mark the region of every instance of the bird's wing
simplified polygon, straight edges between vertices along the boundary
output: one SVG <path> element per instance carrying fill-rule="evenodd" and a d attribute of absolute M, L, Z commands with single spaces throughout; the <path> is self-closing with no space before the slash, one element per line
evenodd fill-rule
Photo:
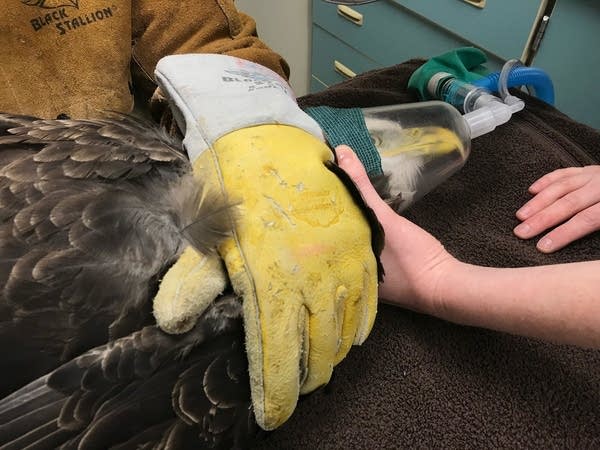
<path fill-rule="evenodd" d="M 178 144 L 159 131 L 127 116 L 97 121 L 37 120 L 29 117 L 0 115 L 0 350 L 3 375 L 0 396 L 86 350 L 136 330 L 151 320 L 151 301 L 159 278 L 187 243 L 184 238 L 196 239 L 195 246 L 209 245 L 201 237 L 219 235 L 218 219 L 225 209 L 220 202 L 207 197 L 192 176 L 189 162 L 179 150 Z M 203 206 L 198 208 L 199 199 L 205 199 Z"/>
<path fill-rule="evenodd" d="M 100 178 L 105 179 L 130 179 L 138 177 L 167 164 L 171 173 L 174 168 L 189 171 L 190 164 L 182 149 L 181 143 L 150 123 L 130 116 L 114 113 L 104 119 L 86 120 L 50 120 L 4 114 L 0 114 L 0 126 L 2 154 L 8 149 L 27 150 L 35 152 L 34 161 L 41 164 L 33 166 L 25 160 L 13 163 L 6 173 L 18 180 L 31 181 L 32 173 L 38 179 L 62 177 L 80 179 Z"/>
<path fill-rule="evenodd" d="M 153 325 L 104 346 L 93 349 L 0 401 L 0 448 L 135 448 L 237 448 L 249 446 L 249 440 L 259 432 L 252 412 L 246 358 L 243 343 L 242 313 L 241 302 L 232 296 L 224 296 L 208 309 L 189 333 L 179 336 L 167 335 Z"/>

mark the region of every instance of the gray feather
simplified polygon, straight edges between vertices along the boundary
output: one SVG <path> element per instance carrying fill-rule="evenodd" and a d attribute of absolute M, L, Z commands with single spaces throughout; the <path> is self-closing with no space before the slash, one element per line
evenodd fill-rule
<path fill-rule="evenodd" d="M 164 444 L 169 448 L 206 444 L 239 445 L 257 430 L 252 414 L 239 299 L 224 297 L 211 306 L 190 333 L 169 337 L 153 325 L 151 301 L 161 277 L 188 244 L 207 254 L 230 232 L 233 218 L 231 205 L 218 193 L 209 192 L 195 177 L 178 141 L 136 119 L 117 115 L 101 120 L 45 120 L 0 114 L 0 348 L 5 368 L 0 397 L 36 377 L 43 377 L 0 401 L 0 444 L 21 449 L 29 445 L 44 448 L 88 446 L 103 448 L 118 444 L 125 448 Z"/>

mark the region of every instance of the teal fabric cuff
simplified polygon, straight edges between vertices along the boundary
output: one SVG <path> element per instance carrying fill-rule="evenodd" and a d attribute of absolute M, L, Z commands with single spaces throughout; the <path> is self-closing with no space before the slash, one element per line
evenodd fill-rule
<path fill-rule="evenodd" d="M 336 108 L 325 106 L 308 107 L 305 112 L 311 116 L 321 127 L 330 146 L 335 147 L 338 145 L 345 144 L 351 147 L 360 159 L 369 175 L 379 175 L 383 174 L 380 155 L 372 141 L 364 120 L 364 117 L 360 108 Z"/>

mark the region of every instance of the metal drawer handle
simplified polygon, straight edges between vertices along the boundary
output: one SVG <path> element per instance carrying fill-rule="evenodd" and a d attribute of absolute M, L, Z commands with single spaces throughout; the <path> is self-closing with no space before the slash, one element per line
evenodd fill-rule
<path fill-rule="evenodd" d="M 334 60 L 334 67 L 335 71 L 348 78 L 352 78 L 356 76 L 356 73 L 340 62 L 336 60 Z"/>
<path fill-rule="evenodd" d="M 486 0 L 461 0 L 472 5 L 479 8 L 483 9 L 486 5 Z"/>
<path fill-rule="evenodd" d="M 337 5 L 337 13 L 347 20 L 359 26 L 363 26 L 363 15 L 357 11 L 347 6 L 343 5 Z"/>

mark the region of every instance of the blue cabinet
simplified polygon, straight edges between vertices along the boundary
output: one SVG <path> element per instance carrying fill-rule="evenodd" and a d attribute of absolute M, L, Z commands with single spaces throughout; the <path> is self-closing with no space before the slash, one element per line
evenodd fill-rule
<path fill-rule="evenodd" d="M 321 88 L 341 81 L 356 74 L 380 67 L 381 64 L 352 47 L 321 27 L 313 24 L 312 55 L 313 55 L 312 64 L 313 81 L 317 81 L 321 83 Z"/>
<path fill-rule="evenodd" d="M 326 3 L 321 0 L 313 0 L 313 18 L 314 26 L 320 28 L 353 48 L 359 53 L 381 65 L 388 66 L 419 56 L 434 55 L 460 46 L 469 45 L 468 41 L 452 34 L 427 21 L 423 20 L 407 9 L 394 2 L 382 1 L 350 8 Z M 319 60 L 319 35 L 316 34 L 316 46 L 313 37 L 313 55 Z M 346 62 L 350 69 L 355 62 L 351 60 Z"/>
<path fill-rule="evenodd" d="M 525 45 L 538 8 L 538 0 L 503 0 L 483 9 L 478 8 L 459 0 L 383 0 L 368 4 L 350 7 L 312 0 L 313 29 L 312 46 L 312 65 L 313 87 L 319 89 L 352 73 L 359 73 L 367 69 L 393 65 L 415 57 L 427 58 L 463 46 L 476 46 L 482 48 L 490 58 L 490 69 L 500 68 L 504 60 L 513 57 L 520 57 L 522 49 Z M 512 20 L 509 11 L 518 6 L 522 12 L 518 21 Z M 335 62 L 350 70 L 335 76 Z M 461 21 L 470 26 L 461 28 Z"/>
<path fill-rule="evenodd" d="M 489 58 L 489 70 L 498 70 L 507 59 L 520 58 L 528 51 L 548 2 L 544 0 L 463 0 L 382 0 L 368 4 L 349 7 L 327 3 L 321 0 L 312 0 L 312 27 L 311 88 L 313 92 L 358 73 L 375 68 L 393 65 L 415 57 L 428 58 L 462 46 L 480 47 Z M 600 73 L 600 52 L 594 47 L 600 36 L 600 3 L 596 0 L 557 0 L 546 33 L 531 64 L 546 70 L 554 81 L 557 107 L 578 120 L 600 129 L 600 90 L 596 86 L 596 74 Z M 471 5 L 478 2 L 482 8 Z"/>
<path fill-rule="evenodd" d="M 541 0 L 490 0 L 478 2 L 483 6 L 479 8 L 467 2 L 460 0 L 393 0 L 394 3 L 400 4 L 424 19 L 467 40 L 474 45 L 481 47 L 489 55 L 493 55 L 504 60 L 520 57 L 526 44 L 540 6 Z"/>

